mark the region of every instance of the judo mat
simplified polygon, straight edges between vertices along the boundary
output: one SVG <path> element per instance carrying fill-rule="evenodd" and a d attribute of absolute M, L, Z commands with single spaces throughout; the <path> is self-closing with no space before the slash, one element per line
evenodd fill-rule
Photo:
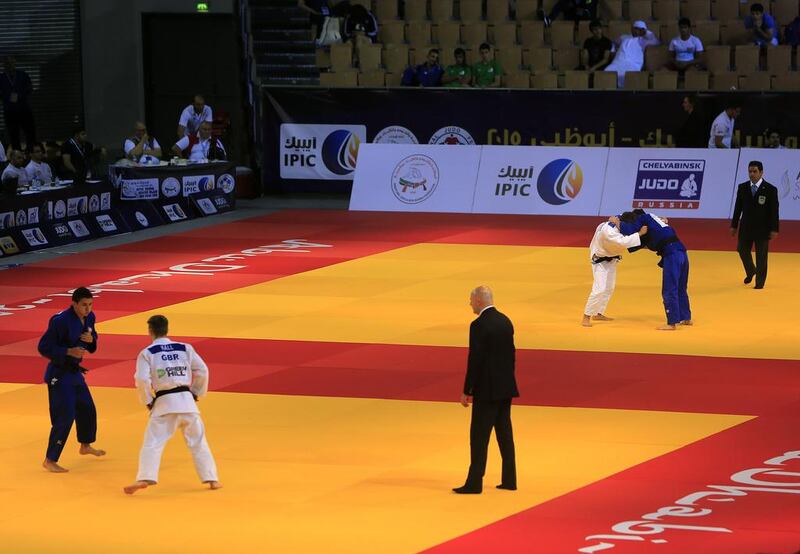
<path fill-rule="evenodd" d="M 618 270 L 617 290 L 606 313 L 617 319 L 582 328 L 579 321 L 591 285 L 588 246 L 597 218 L 358 213 L 308 210 L 285 212 L 0 271 L 0 413 L 4 422 L 0 452 L 0 506 L 1 552 L 173 552 L 189 548 L 198 552 L 650 552 L 713 553 L 796 552 L 800 546 L 800 352 L 794 314 L 800 313 L 800 227 L 789 222 L 773 244 L 766 289 L 743 286 L 741 266 L 725 221 L 671 220 L 689 250 L 691 303 L 695 325 L 672 332 L 654 331 L 664 320 L 656 255 L 645 250 L 625 257 Z M 134 478 L 147 416 L 133 389 L 134 359 L 149 343 L 145 319 L 156 312 L 170 317 L 171 339 L 191 341 L 211 368 L 210 394 L 199 403 L 224 489 L 209 492 L 199 484 L 183 440 L 175 436 L 164 453 L 159 485 L 127 497 L 121 489 Z M 499 453 L 492 442 L 482 496 L 456 496 L 450 489 L 463 483 L 468 463 L 469 411 L 458 404 L 466 362 L 470 290 L 481 283 L 493 287 L 497 306 L 515 322 L 520 397 L 512 408 L 520 490 L 499 491 Z M 69 305 L 67 291 L 82 284 L 97 288 L 98 352 L 84 360 L 99 415 L 98 446 L 109 452 L 101 459 L 78 455 L 73 433 L 60 461 L 71 473 L 50 475 L 41 468 L 49 426 L 43 361 L 35 348 L 51 314 Z"/>

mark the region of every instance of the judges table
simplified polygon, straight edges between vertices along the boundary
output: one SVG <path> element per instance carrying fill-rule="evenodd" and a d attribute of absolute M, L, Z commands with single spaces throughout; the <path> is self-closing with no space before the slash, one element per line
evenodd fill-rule
<path fill-rule="evenodd" d="M 0 258 L 21 252 L 59 245 L 161 225 L 231 210 L 235 207 L 235 166 L 229 162 L 211 162 L 206 164 L 142 166 L 125 163 L 109 166 L 107 180 L 93 181 L 77 186 L 65 181 L 53 186 L 23 191 L 12 197 L 0 197 Z"/>

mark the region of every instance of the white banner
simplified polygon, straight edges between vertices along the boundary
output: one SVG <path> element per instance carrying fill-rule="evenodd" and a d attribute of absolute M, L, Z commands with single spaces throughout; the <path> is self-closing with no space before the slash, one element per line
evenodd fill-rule
<path fill-rule="evenodd" d="M 377 144 L 364 144 L 361 148 L 360 158 L 353 185 L 350 203 L 350 210 L 471 213 L 482 146 L 470 146 L 456 147 L 440 145 Z"/>
<path fill-rule="evenodd" d="M 484 146 L 482 150 L 473 211 L 477 213 L 518 214 L 550 214 L 597 215 L 602 195 L 608 152 L 608 148 Z"/>
<path fill-rule="evenodd" d="M 741 183 L 749 180 L 748 171 L 748 165 L 750 161 L 759 161 L 763 164 L 764 172 L 763 178 L 778 189 L 778 193 L 780 208 L 779 216 L 781 220 L 800 220 L 800 153 L 794 149 L 751 149 L 743 148 L 740 152 L 739 165 L 735 183 Z M 728 216 L 732 216 L 732 208 Z"/>
<path fill-rule="evenodd" d="M 280 178 L 293 179 L 323 179 L 352 180 L 360 148 L 366 141 L 367 134 L 366 127 L 362 125 L 285 124 L 280 126 Z"/>
<path fill-rule="evenodd" d="M 159 197 L 159 178 L 146 178 L 144 179 L 122 179 L 120 187 L 121 192 L 120 197 L 124 200 L 157 200 Z"/>
<path fill-rule="evenodd" d="M 186 197 L 201 192 L 208 192 L 214 190 L 215 186 L 215 178 L 213 174 L 208 174 L 206 175 L 191 175 L 182 177 L 183 196 Z M 155 189 L 159 189 L 157 185 Z M 158 181 L 156 178 L 156 184 Z"/>
<path fill-rule="evenodd" d="M 616 214 L 636 208 L 640 208 L 668 216 L 686 218 L 726 218 L 730 216 L 730 207 L 735 191 L 734 180 L 739 151 L 727 149 L 668 149 L 646 148 L 614 148 L 610 150 L 606 173 L 604 191 L 599 213 L 603 215 Z"/>

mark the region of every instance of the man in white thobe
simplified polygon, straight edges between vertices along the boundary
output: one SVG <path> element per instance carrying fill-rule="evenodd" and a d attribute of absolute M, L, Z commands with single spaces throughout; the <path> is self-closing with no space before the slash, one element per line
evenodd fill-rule
<path fill-rule="evenodd" d="M 204 396 L 208 389 L 208 367 L 190 344 L 175 342 L 167 338 L 168 319 L 161 315 L 155 315 L 148 319 L 148 330 L 153 341 L 150 346 L 142 350 L 137 358 L 135 380 L 140 399 L 151 411 L 140 454 L 137 481 L 123 489 L 126 494 L 132 494 L 158 482 L 158 474 L 162 453 L 167 442 L 179 427 L 182 431 L 185 441 L 190 450 L 200 480 L 212 489 L 220 488 L 216 466 L 205 437 L 204 426 L 196 404 L 196 398 Z"/>
<path fill-rule="evenodd" d="M 614 54 L 613 61 L 603 70 L 617 72 L 617 81 L 619 89 L 623 87 L 625 72 L 632 71 L 641 71 L 644 65 L 644 52 L 647 47 L 658 45 L 660 41 L 641 19 L 632 23 L 631 35 L 621 35 L 614 43 L 612 50 Z"/>
<path fill-rule="evenodd" d="M 611 216 L 609 220 L 598 225 L 590 244 L 590 260 L 592 264 L 593 280 L 593 285 L 584 310 L 582 325 L 588 327 L 592 326 L 591 320 L 612 321 L 604 313 L 615 288 L 616 276 L 616 267 L 621 259 L 621 255 L 629 248 L 640 246 L 641 242 L 640 237 L 647 232 L 647 227 L 643 226 L 636 234 L 626 236 L 621 234 L 619 230 L 619 216 Z"/>

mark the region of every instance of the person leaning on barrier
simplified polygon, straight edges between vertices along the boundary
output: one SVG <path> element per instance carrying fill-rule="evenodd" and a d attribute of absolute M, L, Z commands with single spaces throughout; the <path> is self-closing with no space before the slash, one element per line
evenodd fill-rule
<path fill-rule="evenodd" d="M 177 156 L 197 162 L 203 161 L 222 160 L 228 159 L 225 150 L 220 140 L 212 136 L 211 122 L 204 121 L 200 126 L 198 134 L 184 137 L 175 143 L 172 148 L 172 152 Z"/>

